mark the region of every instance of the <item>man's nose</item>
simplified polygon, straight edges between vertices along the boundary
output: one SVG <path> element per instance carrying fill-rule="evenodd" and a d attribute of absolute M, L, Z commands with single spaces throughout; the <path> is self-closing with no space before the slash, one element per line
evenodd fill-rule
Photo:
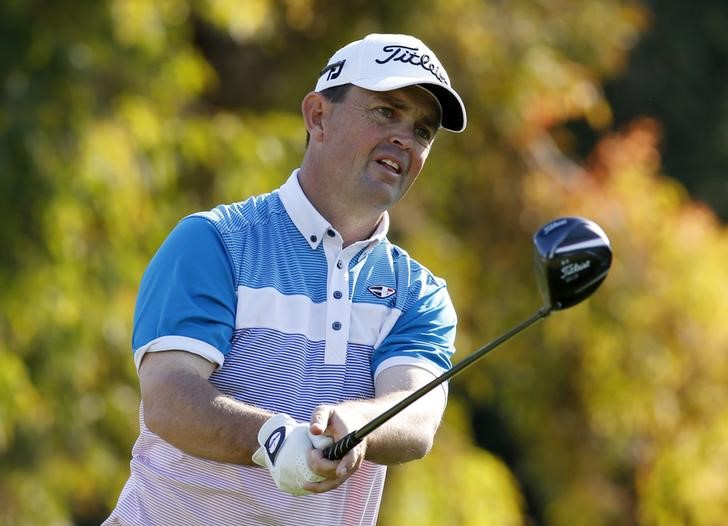
<path fill-rule="evenodd" d="M 390 142 L 400 148 L 406 150 L 411 149 L 415 139 L 413 127 L 407 124 L 400 124 L 392 130 Z"/>

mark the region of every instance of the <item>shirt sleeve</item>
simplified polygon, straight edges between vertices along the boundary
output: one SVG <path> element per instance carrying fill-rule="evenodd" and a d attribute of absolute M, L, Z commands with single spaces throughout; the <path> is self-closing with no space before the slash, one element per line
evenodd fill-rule
<path fill-rule="evenodd" d="M 173 230 L 152 259 L 142 278 L 136 304 L 132 342 L 135 363 L 138 368 L 145 353 L 170 350 L 182 350 L 197 354 L 220 366 L 229 350 L 235 324 L 236 301 L 235 280 L 229 256 L 217 228 L 208 220 L 202 217 L 191 216 L 182 220 Z"/>
<path fill-rule="evenodd" d="M 419 367 L 429 370 L 435 377 L 451 367 L 451 357 L 455 350 L 454 347 L 457 319 L 455 311 L 445 285 L 441 284 L 434 291 L 420 299 L 400 316 L 390 332 L 379 347 L 375 351 L 372 362 L 372 372 L 374 379 L 383 370 L 389 367 L 399 365 L 407 365 Z"/>

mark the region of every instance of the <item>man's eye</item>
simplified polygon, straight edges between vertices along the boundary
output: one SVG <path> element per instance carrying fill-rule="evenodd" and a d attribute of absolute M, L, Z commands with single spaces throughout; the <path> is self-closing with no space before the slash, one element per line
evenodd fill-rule
<path fill-rule="evenodd" d="M 428 142 L 432 139 L 432 134 L 429 129 L 422 127 L 417 127 L 416 130 L 417 135 L 423 139 Z"/>
<path fill-rule="evenodd" d="M 393 115 L 393 111 L 391 108 L 387 107 L 379 107 L 375 110 L 383 116 L 387 118 L 391 118 Z"/>

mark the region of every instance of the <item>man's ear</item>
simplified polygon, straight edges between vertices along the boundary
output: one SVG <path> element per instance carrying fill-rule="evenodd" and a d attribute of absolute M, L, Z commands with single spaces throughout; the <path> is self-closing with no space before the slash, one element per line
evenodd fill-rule
<path fill-rule="evenodd" d="M 328 109 L 329 102 L 324 96 L 317 92 L 310 92 L 304 98 L 301 105 L 304 122 L 311 139 L 310 140 L 315 142 L 319 142 L 323 139 L 324 125 L 324 118 Z"/>

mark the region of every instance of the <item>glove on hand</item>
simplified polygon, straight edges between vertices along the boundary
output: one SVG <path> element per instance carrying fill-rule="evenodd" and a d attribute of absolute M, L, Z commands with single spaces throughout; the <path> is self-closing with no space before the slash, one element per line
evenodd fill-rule
<path fill-rule="evenodd" d="M 318 482 L 326 480 L 309 469 L 307 458 L 309 451 L 314 448 L 324 448 L 333 443 L 332 438 L 319 435 L 312 435 L 309 430 L 309 423 L 298 423 L 287 414 L 279 413 L 267 420 L 258 432 L 258 441 L 261 446 L 254 454 L 252 459 L 256 464 L 268 468 L 277 487 L 281 490 L 296 496 L 307 495 L 313 493 L 302 488 L 303 484 L 307 482 Z"/>

